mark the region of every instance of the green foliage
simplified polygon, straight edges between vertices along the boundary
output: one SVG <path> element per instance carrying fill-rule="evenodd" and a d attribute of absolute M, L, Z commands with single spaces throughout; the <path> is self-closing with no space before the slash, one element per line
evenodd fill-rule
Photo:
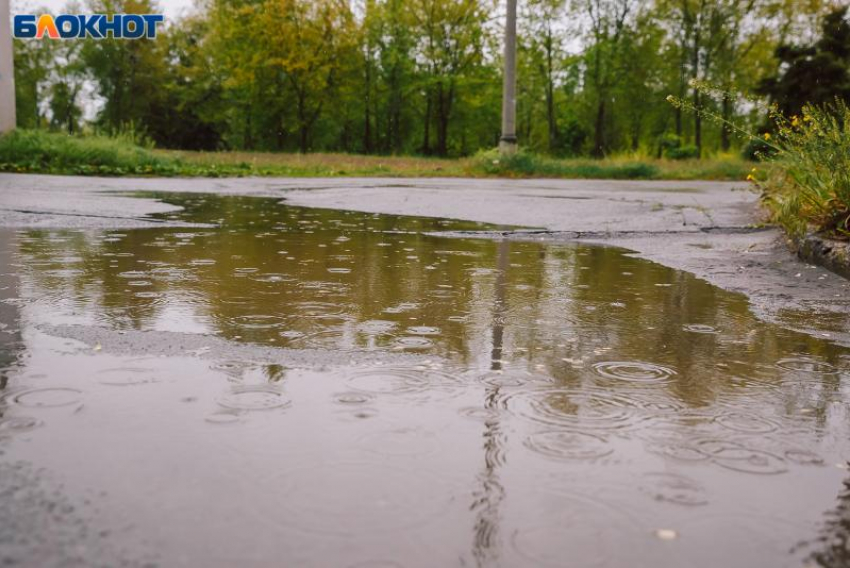
<path fill-rule="evenodd" d="M 780 114 L 774 115 L 777 131 L 773 144 L 777 151 L 774 159 L 777 166 L 773 174 L 761 184 L 776 221 L 794 236 L 800 236 L 812 229 L 831 237 L 846 239 L 850 238 L 850 109 L 843 101 L 825 107 L 805 106 L 801 115 L 788 118 Z"/>
<path fill-rule="evenodd" d="M 180 164 L 175 160 L 154 155 L 150 150 L 143 148 L 126 138 L 113 138 L 97 136 L 79 137 L 42 131 L 18 129 L 0 137 L 0 171 L 25 172 L 70 173 L 89 175 L 173 175 L 178 172 Z"/>
<path fill-rule="evenodd" d="M 335 0 L 208 0 L 177 20 L 168 21 L 155 40 L 112 40 L 14 41 L 19 126 L 75 132 L 93 130 L 113 135 L 131 127 L 161 148 L 212 151 L 320 152 L 465 157 L 496 146 L 500 134 L 503 7 L 492 0 L 365 0 L 352 3 Z M 754 129 L 765 117 L 738 97 L 790 63 L 773 55 L 784 38 L 810 36 L 826 14 L 828 2 L 785 0 L 530 0 L 519 3 L 517 133 L 520 146 L 534 154 L 563 157 L 630 155 L 687 161 L 732 152 L 735 141 L 726 127 L 683 118 L 682 109 L 663 104 L 668 92 Z M 847 60 L 840 57 L 847 26 L 832 16 L 816 51 L 835 55 L 820 77 L 817 65 L 789 89 L 804 99 L 846 71 Z M 92 12 L 146 13 L 156 9 L 155 0 L 89 0 Z M 705 99 L 691 79 L 719 84 L 733 95 L 720 101 Z M 658 140 L 670 132 L 678 146 L 659 149 Z M 589 163 L 575 175 L 607 174 L 608 161 L 600 173 Z M 95 87 L 98 105 L 83 100 L 89 85 Z"/>
<path fill-rule="evenodd" d="M 832 105 L 805 105 L 800 115 L 786 116 L 774 106 L 769 113 L 771 124 L 766 133 L 755 135 L 711 111 L 672 96 L 667 98 L 675 107 L 693 112 L 725 126 L 747 138 L 754 155 L 770 165 L 766 176 L 754 168 L 746 177 L 762 190 L 764 200 L 771 212 L 773 221 L 779 223 L 792 237 L 799 237 L 812 230 L 830 237 L 845 239 L 850 238 L 850 107 L 838 98 Z M 730 95 L 704 83 L 694 83 L 703 95 L 725 97 Z"/>
<path fill-rule="evenodd" d="M 250 176 L 311 177 L 358 176 L 547 177 L 621 179 L 740 179 L 746 171 L 745 162 L 724 160 L 656 161 L 651 163 L 630 158 L 601 160 L 581 159 L 558 160 L 525 152 L 504 160 L 497 152 L 489 151 L 467 159 L 449 159 L 328 154 L 296 154 L 228 152 L 180 152 L 157 150 L 139 144 L 139 136 L 129 129 L 119 136 L 72 136 L 44 131 L 19 129 L 0 137 L 0 171 L 111 176 L 192 176 L 199 177 Z"/>
<path fill-rule="evenodd" d="M 659 140 L 660 153 L 666 158 L 674 160 L 685 160 L 699 158 L 700 153 L 697 147 L 693 145 L 684 145 L 681 137 L 674 134 L 666 134 Z"/>
<path fill-rule="evenodd" d="M 753 138 L 747 142 L 742 151 L 742 157 L 749 161 L 757 161 L 769 158 L 775 155 L 776 151 L 773 146 L 764 141 L 762 138 Z"/>
<path fill-rule="evenodd" d="M 780 64 L 777 75 L 766 78 L 759 84 L 758 93 L 769 97 L 782 113 L 788 116 L 800 114 L 805 105 L 818 105 L 829 104 L 837 98 L 845 101 L 850 101 L 850 22 L 847 21 L 849 6 L 833 9 L 824 19 L 821 38 L 812 46 L 780 45 L 775 52 Z"/>
<path fill-rule="evenodd" d="M 639 162 L 620 164 L 608 164 L 590 160 L 580 161 L 568 161 L 552 159 L 522 151 L 510 156 L 501 155 L 496 151 L 487 151 L 476 156 L 477 168 L 487 174 L 508 177 L 553 177 L 599 179 L 656 179 L 659 175 L 658 168 L 650 164 Z"/>
<path fill-rule="evenodd" d="M 682 160 L 699 158 L 700 153 L 698 148 L 693 145 L 685 145 L 670 150 L 666 153 L 666 157 L 673 160 Z"/>
<path fill-rule="evenodd" d="M 13 42 L 14 54 L 15 90 L 17 119 L 17 126 L 24 128 L 37 128 L 42 126 L 43 118 L 39 104 L 51 71 L 50 64 L 52 57 L 51 49 L 56 42 L 35 40 L 24 40 L 14 39 Z"/>

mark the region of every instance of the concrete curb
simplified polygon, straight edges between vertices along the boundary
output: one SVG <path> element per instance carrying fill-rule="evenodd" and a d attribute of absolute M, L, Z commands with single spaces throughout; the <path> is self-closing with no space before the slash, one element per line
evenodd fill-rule
<path fill-rule="evenodd" d="M 821 266 L 850 280 L 850 242 L 827 239 L 814 234 L 810 234 L 796 240 L 792 243 L 799 257 L 804 261 Z"/>

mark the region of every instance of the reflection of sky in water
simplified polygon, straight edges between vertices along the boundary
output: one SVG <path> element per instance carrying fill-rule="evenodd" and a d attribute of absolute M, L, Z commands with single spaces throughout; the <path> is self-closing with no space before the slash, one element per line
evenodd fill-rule
<path fill-rule="evenodd" d="M 171 332 L 212 335 L 253 345 L 372 353 L 384 364 L 302 369 L 246 357 L 219 357 L 208 348 L 188 350 L 174 360 L 82 351 L 32 330 L 7 401 L 6 422 L 25 430 L 31 413 L 81 404 L 97 410 L 99 401 L 116 412 L 60 419 L 66 428 L 100 425 L 126 435 L 141 449 L 153 441 L 133 430 L 143 408 L 163 431 L 182 432 L 193 458 L 229 476 L 253 466 L 260 476 L 235 502 L 258 503 L 259 517 L 279 521 L 274 502 L 260 505 L 265 490 L 289 501 L 280 508 L 292 517 L 275 530 L 310 533 L 305 549 L 329 561 L 342 556 L 345 545 L 310 548 L 311 538 L 327 533 L 341 541 L 358 534 L 360 552 L 380 550 L 380 533 L 394 526 L 408 536 L 390 548 L 388 558 L 409 561 L 424 542 L 439 538 L 447 552 L 421 558 L 513 565 L 534 561 L 555 566 L 568 548 L 590 563 L 615 566 L 633 561 L 635 548 L 649 565 L 681 565 L 683 559 L 706 558 L 706 565 L 786 565 L 791 546 L 816 534 L 817 523 L 834 501 L 847 453 L 847 352 L 822 341 L 757 321 L 743 299 L 692 277 L 608 248 L 443 238 L 425 232 L 487 228 L 471 223 L 283 207 L 274 200 L 168 196 L 187 209 L 175 217 L 202 222 L 221 222 L 221 228 L 138 230 L 118 232 L 20 231 L 13 239 L 17 253 L 3 277 L 20 279 L 21 309 L 0 306 L 4 324 L 17 332 L 18 323 L 95 325 L 126 333 Z M 102 432 L 92 436 L 134 464 L 126 445 Z M 682 536 L 664 548 L 652 533 L 667 526 Z M 185 506 L 175 518 L 191 521 L 192 491 L 173 496 Z M 46 460 L 81 476 L 92 475 L 84 466 L 69 467 L 61 455 Z M 36 457 L 48 446 L 35 440 L 24 452 Z M 712 535 L 729 536 L 729 547 L 717 551 Z M 400 361 L 381 361 L 381 353 L 411 355 Z M 155 480 L 161 475 L 154 462 L 144 467 Z M 181 461 L 176 441 L 166 453 Z M 204 484 L 215 491 L 221 479 Z"/>

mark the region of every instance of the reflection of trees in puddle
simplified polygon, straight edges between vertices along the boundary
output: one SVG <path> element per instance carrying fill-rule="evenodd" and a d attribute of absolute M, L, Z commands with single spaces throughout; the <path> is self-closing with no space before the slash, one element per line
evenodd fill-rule
<path fill-rule="evenodd" d="M 809 556 L 810 561 L 824 568 L 845 568 L 850 565 L 850 478 L 843 480 L 841 491 L 838 496 L 838 502 L 835 508 L 826 513 L 824 524 L 817 539 L 812 542 L 806 544 L 806 546 L 815 549 Z"/>
<path fill-rule="evenodd" d="M 631 393 L 634 387 L 610 381 L 605 386 L 593 366 L 612 361 L 625 365 L 652 365 L 673 370 L 675 374 L 647 396 L 705 409 L 754 397 L 788 415 L 791 409 L 805 410 L 809 418 L 823 417 L 823 410 L 838 397 L 836 375 L 799 379 L 804 372 L 777 368 L 775 362 L 798 353 L 809 353 L 813 359 L 837 366 L 841 350 L 821 341 L 758 322 L 749 311 L 745 297 L 724 292 L 689 275 L 626 255 L 618 249 L 580 245 L 548 246 L 539 243 L 437 238 L 420 231 L 481 227 L 475 224 L 280 206 L 274 199 L 171 195 L 164 198 L 187 209 L 179 217 L 194 221 L 223 223 L 219 230 L 151 229 L 99 234 L 68 231 L 29 231 L 21 244 L 24 279 L 41 306 L 68 318 L 89 316 L 116 329 L 156 329 L 184 331 L 182 323 L 232 340 L 298 348 L 405 351 L 444 357 L 471 369 L 498 361 L 506 375 L 524 369 L 553 378 L 556 386 L 583 389 L 601 386 Z M 693 333 L 685 330 L 710 328 L 717 333 Z M 768 394 L 785 388 L 782 399 Z"/>

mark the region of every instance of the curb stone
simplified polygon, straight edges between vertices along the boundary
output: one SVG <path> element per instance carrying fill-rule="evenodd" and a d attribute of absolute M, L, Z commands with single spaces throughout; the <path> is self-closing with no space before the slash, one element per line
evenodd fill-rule
<path fill-rule="evenodd" d="M 819 265 L 850 280 L 850 242 L 828 239 L 814 234 L 810 234 L 794 240 L 793 245 L 799 257 L 806 262 Z"/>

